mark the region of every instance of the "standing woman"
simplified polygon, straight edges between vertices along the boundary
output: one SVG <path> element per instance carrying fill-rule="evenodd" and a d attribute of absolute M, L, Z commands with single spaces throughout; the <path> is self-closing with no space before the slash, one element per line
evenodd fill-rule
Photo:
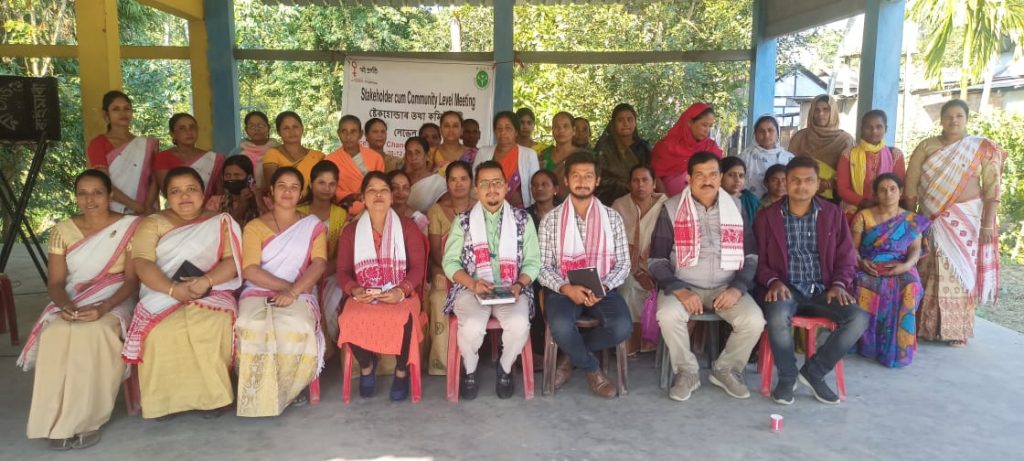
<path fill-rule="evenodd" d="M 851 225 L 853 243 L 858 250 L 857 297 L 860 307 L 871 315 L 871 321 L 857 345 L 859 353 L 888 367 L 903 367 L 911 363 L 917 342 L 915 315 L 924 292 L 916 266 L 922 253 L 922 236 L 929 224 L 929 219 L 900 208 L 899 203 L 903 189 L 903 179 L 892 173 L 882 173 L 873 182 L 874 195 L 877 199 L 877 204 L 856 214 Z"/>
<path fill-rule="evenodd" d="M 842 154 L 837 169 L 837 189 L 845 212 L 850 219 L 861 209 L 873 207 L 877 202 L 872 188 L 875 178 L 882 174 L 893 173 L 902 180 L 906 177 L 903 154 L 898 148 L 885 146 L 884 138 L 887 128 L 887 117 L 882 110 L 872 110 L 864 114 L 861 120 L 861 137 L 856 146 Z"/>
<path fill-rule="evenodd" d="M 392 207 L 401 217 L 411 219 L 422 232 L 426 236 L 429 221 L 426 215 L 408 204 L 411 192 L 410 178 L 405 172 L 398 170 L 387 174 L 389 183 L 391 187 L 393 200 Z"/>
<path fill-rule="evenodd" d="M 716 121 L 716 115 L 713 108 L 705 103 L 699 102 L 693 104 L 682 114 L 677 122 L 661 140 L 654 146 L 651 163 L 657 175 L 658 190 L 665 192 L 667 196 L 672 197 L 680 193 L 688 184 L 687 164 L 693 154 L 703 151 L 711 152 L 722 159 L 723 151 L 710 136 L 710 132 Z"/>
<path fill-rule="evenodd" d="M 835 198 L 836 176 L 836 171 L 841 154 L 853 148 L 856 143 L 851 135 L 839 128 L 839 110 L 837 100 L 825 93 L 814 98 L 811 105 L 811 116 L 807 127 L 794 133 L 787 149 L 796 156 L 808 156 L 818 161 L 820 173 L 819 195 L 829 199 Z"/>
<path fill-rule="evenodd" d="M 429 295 L 429 316 L 431 325 L 428 329 L 430 348 L 427 372 L 432 375 L 445 375 L 447 370 L 448 317 L 444 312 L 449 282 L 443 271 L 442 264 L 444 249 L 444 243 L 450 230 L 452 222 L 457 215 L 470 209 L 477 201 L 471 196 L 472 182 L 472 173 L 470 164 L 464 161 L 458 160 L 449 164 L 445 171 L 448 193 L 436 204 L 428 210 L 428 237 L 430 249 L 430 279 L 432 283 Z"/>
<path fill-rule="evenodd" d="M 99 428 L 109 420 L 126 368 L 119 355 L 123 346 L 122 337 L 137 299 L 138 281 L 128 259 L 127 247 L 141 219 L 109 211 L 113 188 L 110 178 L 103 172 L 93 169 L 79 174 L 75 181 L 76 202 L 81 213 L 57 224 L 51 232 L 48 261 L 48 292 L 51 300 L 35 325 L 17 362 L 25 371 L 36 370 L 27 433 L 28 438 L 48 438 L 52 449 L 65 450 L 92 446 L 100 440 Z"/>
<path fill-rule="evenodd" d="M 104 172 L 110 177 L 113 187 L 113 193 L 110 207 L 113 212 L 144 215 L 156 210 L 157 202 L 157 183 L 151 175 L 152 163 L 159 149 L 157 139 L 131 134 L 130 127 L 133 117 L 132 101 L 124 92 L 113 90 L 104 95 L 102 101 L 102 111 L 107 124 L 107 132 L 92 139 L 87 148 L 88 167 Z"/>
<path fill-rule="evenodd" d="M 270 184 L 265 181 L 271 177 L 277 168 L 285 166 L 290 166 L 299 170 L 305 183 L 310 183 L 310 175 L 312 167 L 325 157 L 324 153 L 316 150 L 310 149 L 302 145 L 302 137 L 305 130 L 300 116 L 291 110 L 280 113 L 275 120 L 275 127 L 283 143 L 281 146 L 268 149 L 263 161 L 264 184 L 262 186 L 264 193 L 268 192 Z"/>
<path fill-rule="evenodd" d="M 243 128 L 247 137 L 241 141 L 240 145 L 231 152 L 228 156 L 244 155 L 249 158 L 254 167 L 256 184 L 263 185 L 263 160 L 268 149 L 280 146 L 280 142 L 270 137 L 269 120 L 266 114 L 261 111 L 251 111 L 245 115 Z"/>
<path fill-rule="evenodd" d="M 519 128 L 519 117 L 509 111 L 503 111 L 495 115 L 493 125 L 496 145 L 481 147 L 474 162 L 474 167 L 488 160 L 494 160 L 501 164 L 509 192 L 505 199 L 513 206 L 519 208 L 525 208 L 533 204 L 529 181 L 533 174 L 540 169 L 537 154 L 532 148 L 517 144 Z"/>
<path fill-rule="evenodd" d="M 559 197 L 564 197 L 566 193 L 564 189 L 564 161 L 573 153 L 580 149 L 573 144 L 573 116 L 567 112 L 562 111 L 557 113 L 552 119 L 552 133 L 554 140 L 554 145 L 546 148 L 540 152 L 540 168 L 554 172 L 557 179 L 555 183 Z"/>
<path fill-rule="evenodd" d="M 428 122 L 421 125 L 418 133 L 420 137 L 424 138 L 428 142 L 430 149 L 428 152 L 441 144 L 441 137 L 440 128 L 436 123 Z"/>
<path fill-rule="evenodd" d="M 745 180 L 746 188 L 758 198 L 762 197 L 767 191 L 764 182 L 765 175 L 769 167 L 776 165 L 785 165 L 794 157 L 792 153 L 782 148 L 780 142 L 780 128 L 774 116 L 766 115 L 757 119 L 754 125 L 755 142 L 738 155 L 746 167 Z"/>
<path fill-rule="evenodd" d="M 439 146 L 433 149 L 431 156 L 434 168 L 438 174 L 444 175 L 448 164 L 454 161 L 460 160 L 472 164 L 478 149 L 464 146 L 461 142 L 463 116 L 457 111 L 445 111 L 440 118 L 440 128 L 442 141 Z"/>
<path fill-rule="evenodd" d="M 388 172 L 401 168 L 401 157 L 397 157 L 386 153 L 386 146 L 388 139 L 388 126 L 381 118 L 371 118 L 364 123 L 364 130 L 365 142 L 369 148 L 381 156 L 384 161 L 384 171 Z"/>
<path fill-rule="evenodd" d="M 291 167 L 280 167 L 270 176 L 273 209 L 247 224 L 243 234 L 243 276 L 246 282 L 241 294 L 236 329 L 238 339 L 238 416 L 252 417 L 277 416 L 293 402 L 306 402 L 308 397 L 300 394 L 319 373 L 323 366 L 324 339 L 320 330 L 320 310 L 316 296 L 316 286 L 324 271 L 327 259 L 326 228 L 316 216 L 303 214 L 295 209 L 305 191 L 301 173 Z"/>
<path fill-rule="evenodd" d="M 222 193 L 218 188 L 224 161 L 224 156 L 215 152 L 195 147 L 198 134 L 198 128 L 196 120 L 192 115 L 185 113 L 175 113 L 169 120 L 169 130 L 174 147 L 161 152 L 156 157 L 154 161 L 154 168 L 157 183 L 162 184 L 164 177 L 170 169 L 178 167 L 190 167 L 198 173 L 206 187 L 204 197 L 207 201 L 212 195 Z"/>
<path fill-rule="evenodd" d="M 392 193 L 386 176 L 379 172 L 370 172 L 365 177 L 361 188 L 367 209 L 356 222 L 343 230 L 339 248 L 337 278 L 348 298 L 339 318 L 341 333 L 338 343 L 339 349 L 348 343 L 360 367 L 359 389 L 362 398 L 372 397 L 376 389 L 375 367 L 379 359 L 376 354 L 399 355 L 389 397 L 393 401 L 405 400 L 408 396 L 411 374 L 419 380 L 420 354 L 409 352 L 419 350 L 422 333 L 417 324 L 421 308 L 418 290 L 423 282 L 426 268 L 424 240 L 413 221 L 398 216 L 392 209 Z"/>
<path fill-rule="evenodd" d="M 942 135 L 922 140 L 912 155 L 907 174 L 907 201 L 909 210 L 917 210 L 933 222 L 926 236 L 931 253 L 920 269 L 925 288 L 919 321 L 920 337 L 929 340 L 945 341 L 952 346 L 964 346 L 972 335 L 976 304 L 996 301 L 998 291 L 999 256 L 998 251 L 997 212 L 1001 197 L 1000 181 L 1006 154 L 999 145 L 988 139 L 966 134 L 969 111 L 967 104 L 955 98 L 944 104 L 941 110 Z"/>
<path fill-rule="evenodd" d="M 430 168 L 429 153 L 429 143 L 423 137 L 411 137 L 406 140 L 403 171 L 410 182 L 410 194 L 406 202 L 411 208 L 424 213 L 441 198 L 446 190 L 444 177 L 436 173 Z"/>
<path fill-rule="evenodd" d="M 547 146 L 533 139 L 533 135 L 536 124 L 536 117 L 534 112 L 530 108 L 524 107 L 519 109 L 515 112 L 515 116 L 519 123 L 517 136 L 515 142 L 519 145 L 531 148 L 536 152 L 542 152 Z"/>
<path fill-rule="evenodd" d="M 611 118 L 596 146 L 597 159 L 600 165 L 601 179 L 595 195 L 608 207 L 620 197 L 630 192 L 630 171 L 637 165 L 650 165 L 652 150 L 650 144 L 637 134 L 637 113 L 631 104 L 620 103 L 613 110 Z"/>
<path fill-rule="evenodd" d="M 234 291 L 241 286 L 240 270 L 241 254 L 239 225 L 227 214 L 203 211 L 204 184 L 198 173 L 188 167 L 178 167 L 167 172 L 162 188 L 169 208 L 145 217 L 132 239 L 132 261 L 141 283 L 140 298 L 130 326 L 122 355 L 128 364 L 138 364 L 143 418 L 158 418 L 190 410 L 205 410 L 204 417 L 217 417 L 223 408 L 234 401 L 229 371 L 233 355 L 233 325 L 238 311 Z"/>
<path fill-rule="evenodd" d="M 316 216 L 327 228 L 327 266 L 324 271 L 318 291 L 321 310 L 323 314 L 322 324 L 332 344 L 336 344 L 339 331 L 337 321 L 343 295 L 335 277 L 338 243 L 342 229 L 347 221 L 348 215 L 345 209 L 333 203 L 339 177 L 338 167 L 332 162 L 324 160 L 317 163 L 311 171 L 313 181 L 304 202 L 296 208 L 302 213 Z"/>
<path fill-rule="evenodd" d="M 247 155 L 235 155 L 225 160 L 221 178 L 220 177 L 222 194 L 210 197 L 205 204 L 206 210 L 227 213 L 242 226 L 259 216 L 260 212 L 256 198 L 257 192 L 256 182 L 253 175 L 254 171 L 252 162 Z"/>

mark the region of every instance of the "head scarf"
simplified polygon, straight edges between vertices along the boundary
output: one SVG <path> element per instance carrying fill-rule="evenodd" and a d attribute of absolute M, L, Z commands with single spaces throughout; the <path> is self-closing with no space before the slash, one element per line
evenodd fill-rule
<path fill-rule="evenodd" d="M 714 140 L 709 136 L 699 141 L 695 140 L 688 123 L 711 106 L 705 103 L 695 103 L 684 112 L 676 123 L 662 139 L 654 146 L 651 164 L 659 177 L 673 176 L 686 173 L 688 160 L 695 152 L 706 151 L 711 152 L 721 158 L 723 153 Z"/>
<path fill-rule="evenodd" d="M 842 153 L 852 148 L 856 144 L 852 136 L 839 128 L 839 108 L 836 99 L 829 95 L 820 95 L 813 100 L 807 128 L 801 130 L 794 134 L 790 142 L 788 150 L 798 156 L 809 156 L 835 169 Z M 830 108 L 829 120 L 825 126 L 815 126 L 813 114 L 814 106 L 820 102 L 827 102 Z"/>

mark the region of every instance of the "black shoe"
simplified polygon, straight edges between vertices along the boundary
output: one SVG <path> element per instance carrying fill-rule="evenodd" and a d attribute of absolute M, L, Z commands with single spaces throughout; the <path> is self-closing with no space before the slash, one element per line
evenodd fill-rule
<path fill-rule="evenodd" d="M 809 376 L 806 365 L 800 369 L 798 376 L 799 382 L 811 388 L 813 394 L 818 401 L 826 404 L 835 405 L 840 403 L 839 397 L 829 387 L 822 378 L 814 379 Z"/>
<path fill-rule="evenodd" d="M 370 398 L 375 395 L 376 387 L 376 367 L 378 362 L 375 357 L 372 361 L 371 372 L 367 375 L 360 374 L 359 381 L 359 392 L 361 398 Z"/>
<path fill-rule="evenodd" d="M 478 393 L 478 385 L 475 372 L 471 373 L 463 373 L 460 385 L 460 398 L 466 400 L 471 400 L 475 399 Z"/>
<path fill-rule="evenodd" d="M 408 374 L 404 377 L 394 376 L 390 391 L 390 400 L 396 402 L 403 401 L 408 397 L 410 378 Z"/>
<path fill-rule="evenodd" d="M 771 395 L 773 402 L 783 405 L 789 405 L 793 403 L 795 399 L 794 396 L 794 392 L 797 386 L 796 380 L 792 379 L 780 379 Z"/>
<path fill-rule="evenodd" d="M 499 362 L 496 366 L 496 394 L 501 399 L 509 399 L 514 393 L 514 383 L 512 379 L 512 373 L 506 373 L 503 369 L 502 365 Z"/>

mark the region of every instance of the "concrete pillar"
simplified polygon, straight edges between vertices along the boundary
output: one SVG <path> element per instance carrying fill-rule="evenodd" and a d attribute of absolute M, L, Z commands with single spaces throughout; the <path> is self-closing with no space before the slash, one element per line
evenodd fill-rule
<path fill-rule="evenodd" d="M 80 83 L 85 143 L 97 135 L 106 132 L 106 125 L 102 111 L 102 97 L 108 91 L 122 88 L 121 59 L 118 24 L 117 0 L 80 0 L 75 2 L 76 30 L 78 49 Z"/>
<path fill-rule="evenodd" d="M 744 145 L 749 145 L 754 142 L 754 123 L 761 115 L 773 113 L 777 64 L 777 40 L 773 37 L 767 37 L 765 33 L 765 16 L 766 0 L 754 0 L 753 5 L 752 50 L 750 86 L 749 94 L 747 127 Z"/>
<path fill-rule="evenodd" d="M 870 110 L 879 109 L 886 113 L 889 123 L 885 141 L 889 145 L 894 145 L 895 139 L 899 92 L 904 15 L 906 5 L 905 0 L 867 0 L 865 13 L 858 93 L 858 131 L 860 116 Z"/>
<path fill-rule="evenodd" d="M 205 25 L 207 40 L 208 69 L 210 78 L 212 130 L 212 147 L 216 152 L 227 154 L 237 146 L 241 138 L 240 106 L 237 62 L 234 58 L 235 28 L 232 0 L 205 0 Z"/>
<path fill-rule="evenodd" d="M 514 47 L 513 42 L 514 0 L 494 0 L 494 15 L 493 26 L 494 36 L 493 40 L 494 52 L 494 58 L 496 62 L 495 77 L 495 99 L 494 109 L 496 113 L 502 111 L 513 110 Z"/>

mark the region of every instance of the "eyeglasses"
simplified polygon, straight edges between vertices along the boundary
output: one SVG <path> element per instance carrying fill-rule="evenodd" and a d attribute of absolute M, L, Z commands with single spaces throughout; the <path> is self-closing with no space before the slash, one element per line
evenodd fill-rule
<path fill-rule="evenodd" d="M 495 179 L 493 180 L 485 180 L 477 182 L 477 186 L 482 189 L 499 188 L 503 187 L 506 183 L 504 179 Z"/>

